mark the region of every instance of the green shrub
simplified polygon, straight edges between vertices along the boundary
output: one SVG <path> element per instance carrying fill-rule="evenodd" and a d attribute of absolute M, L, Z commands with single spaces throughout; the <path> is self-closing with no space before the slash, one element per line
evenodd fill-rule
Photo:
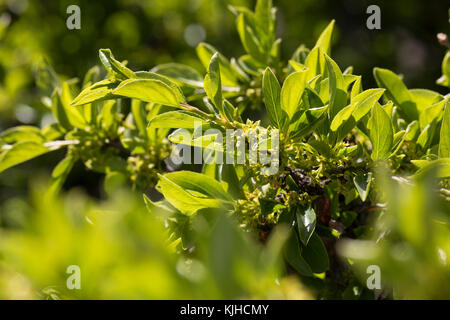
<path fill-rule="evenodd" d="M 173 63 L 155 66 L 151 71 L 132 71 L 106 48 L 99 51 L 106 74 L 96 66 L 88 72 L 80 88 L 75 81 L 62 81 L 48 65 L 41 71 L 42 84 L 55 89 L 46 100 L 57 122 L 41 129 L 29 126 L 12 127 L 1 134 L 0 171 L 53 150 L 67 148 L 67 156 L 55 167 L 47 197 L 56 197 L 75 162 L 82 161 L 87 168 L 105 174 L 105 190 L 114 196 L 124 183 L 141 193 L 150 212 L 166 223 L 169 242 L 181 258 L 193 259 L 213 274 L 211 282 L 219 289 L 213 297 L 269 297 L 275 280 L 294 274 L 319 298 L 444 298 L 450 295 L 449 243 L 450 114 L 449 97 L 427 89 L 408 89 L 399 76 L 388 69 L 374 68 L 374 76 L 379 88 L 363 89 L 361 76 L 354 75 L 352 66 L 344 70 L 330 57 L 334 20 L 327 26 L 311 50 L 301 44 L 288 61 L 282 61 L 280 51 L 281 39 L 276 39 L 276 11 L 269 0 L 259 0 L 254 11 L 239 7 L 229 7 L 236 18 L 236 27 L 246 54 L 229 60 L 209 44 L 201 43 L 197 48 L 198 57 L 207 71 L 205 77 L 190 66 Z M 183 152 L 199 152 L 207 158 L 200 167 L 183 165 L 177 172 L 169 159 L 175 145 L 182 146 Z M 223 160 L 230 154 L 225 141 L 227 130 L 241 133 L 245 162 L 241 163 L 231 154 L 232 163 Z M 365 285 L 367 265 L 379 265 L 384 290 L 375 290 L 375 295 Z M 43 226 L 41 240 L 22 243 L 18 261 L 27 258 L 34 244 L 51 240 Z M 116 297 L 117 287 L 100 288 L 86 293 L 83 297 Z M 50 285 L 59 279 L 24 269 L 24 274 L 39 279 L 38 286 Z M 124 268 L 117 271 L 133 285 L 134 266 L 124 257 Z M 270 164 L 252 161 L 252 151 L 276 156 Z M 447 52 L 440 84 L 449 85 L 449 61 Z M 136 282 L 144 289 L 138 297 L 158 297 L 151 294 L 151 282 Z M 15 255 L 15 241 L 5 243 L 6 257 Z M 148 196 L 155 187 L 163 196 L 158 202 Z M 251 247 L 235 242 L 250 234 Z M 253 113 L 264 108 L 267 116 L 254 120 Z M 91 263 L 97 259 L 107 267 L 111 257 L 93 257 Z M 166 297 L 189 297 L 169 290 Z M 284 260 L 284 268 L 275 268 L 277 258 Z M 80 238 L 88 241 L 88 235 L 81 233 Z M 208 255 L 201 251 L 212 246 Z M 201 291 L 192 297 L 205 297 Z M 241 229 L 232 229 L 235 221 Z M 269 249 L 270 255 L 259 254 Z M 119 208 L 129 211 L 122 203 Z M 253 244 L 256 238 L 262 245 Z"/>

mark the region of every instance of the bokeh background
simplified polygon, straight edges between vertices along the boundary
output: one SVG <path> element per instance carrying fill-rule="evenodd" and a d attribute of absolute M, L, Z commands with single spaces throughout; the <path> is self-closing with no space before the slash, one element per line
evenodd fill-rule
<path fill-rule="evenodd" d="M 195 47 L 201 40 L 211 43 L 227 56 L 239 56 L 244 52 L 235 29 L 234 16 L 227 8 L 228 4 L 254 7 L 255 0 L 63 0 L 53 1 L 31 0 L 0 0 L 0 130 L 16 125 L 24 124 L 43 125 L 52 119 L 40 99 L 41 93 L 36 84 L 34 67 L 44 57 L 58 73 L 68 78 L 81 78 L 89 68 L 98 63 L 98 48 L 110 48 L 119 59 L 127 59 L 131 68 L 135 70 L 147 70 L 158 64 L 171 61 L 187 63 L 204 72 L 196 57 Z M 363 75 L 363 84 L 367 88 L 375 85 L 371 70 L 376 66 L 388 68 L 403 75 L 406 83 L 410 88 L 424 87 L 444 93 L 442 88 L 436 85 L 435 81 L 440 75 L 440 66 L 445 50 L 436 40 L 436 33 L 449 31 L 448 16 L 448 4 L 443 1 L 406 0 L 386 1 L 343 0 L 339 1 L 316 0 L 279 0 L 274 2 L 278 9 L 278 36 L 283 38 L 283 56 L 288 59 L 301 42 L 311 48 L 322 29 L 334 18 L 337 25 L 332 53 L 333 58 L 343 67 L 354 66 L 354 73 Z M 52 153 L 7 171 L 0 176 L 0 203 L 28 192 L 30 175 L 46 174 L 64 154 Z M 95 197 L 102 197 L 97 173 L 87 172 L 79 164 L 68 178 L 66 189 L 80 185 Z M 368 30 L 366 26 L 366 10 L 369 4 L 377 4 L 381 8 L 382 30 Z M 66 26 L 67 8 L 71 3 L 81 7 L 81 30 L 68 30 Z"/>

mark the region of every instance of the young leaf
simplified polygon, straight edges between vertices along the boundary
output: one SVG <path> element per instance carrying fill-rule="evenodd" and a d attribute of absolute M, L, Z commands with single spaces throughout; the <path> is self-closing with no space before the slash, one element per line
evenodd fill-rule
<path fill-rule="evenodd" d="M 220 207 L 218 202 L 214 200 L 197 197 L 188 192 L 168 179 L 160 175 L 160 179 L 158 183 L 157 187 L 167 200 L 172 205 L 184 214 L 188 215 L 192 215 L 202 208 L 206 208 L 210 207 L 214 208 Z"/>
<path fill-rule="evenodd" d="M 73 98 L 69 84 L 66 80 L 62 85 L 61 91 L 59 95 L 60 99 L 57 100 L 58 103 L 61 103 L 61 106 L 58 106 L 58 110 L 62 106 L 66 115 L 71 126 L 76 127 L 80 129 L 84 129 L 87 123 L 80 109 L 71 107 L 70 104 L 72 102 Z"/>
<path fill-rule="evenodd" d="M 275 24 L 273 20 L 272 7 L 272 0 L 258 0 L 255 9 L 255 26 L 259 37 L 262 41 L 263 47 L 266 54 L 270 52 L 275 36 Z"/>
<path fill-rule="evenodd" d="M 335 23 L 335 20 L 332 20 L 324 30 L 323 30 L 316 43 L 315 46 L 316 47 L 320 48 L 322 52 L 327 53 L 325 54 L 330 55 L 331 41 L 333 31 Z"/>
<path fill-rule="evenodd" d="M 190 191 L 179 185 L 168 178 L 164 176 L 158 174 L 160 179 L 157 186 L 158 190 L 162 193 L 167 201 L 176 208 L 182 213 L 187 215 L 191 215 L 197 212 L 198 210 L 206 208 L 222 208 L 224 205 L 224 201 L 219 199 L 207 198 L 203 195 L 198 193 L 192 190 Z"/>
<path fill-rule="evenodd" d="M 184 111 L 173 111 L 169 112 L 163 113 L 152 118 L 148 125 L 149 127 L 160 128 L 181 128 L 194 129 L 196 122 L 197 125 L 201 124 L 203 128 L 209 127 L 209 124 L 199 117 Z"/>
<path fill-rule="evenodd" d="M 219 133 L 213 134 L 205 134 L 197 138 L 192 136 L 192 134 L 187 135 L 185 130 L 182 128 L 180 128 L 171 133 L 168 137 L 169 141 L 178 144 L 193 146 L 205 148 L 212 151 L 223 152 L 223 142 L 218 139 Z"/>
<path fill-rule="evenodd" d="M 238 86 L 238 83 L 236 73 L 233 69 L 231 65 L 229 60 L 220 53 L 219 53 L 217 49 L 210 45 L 206 43 L 201 43 L 196 47 L 197 54 L 201 62 L 205 68 L 208 68 L 212 57 L 217 52 L 219 61 L 221 73 L 221 79 L 224 85 L 229 86 Z"/>
<path fill-rule="evenodd" d="M 391 155 L 388 157 L 391 157 L 395 155 L 399 150 L 404 142 L 408 132 L 406 131 L 408 130 L 403 130 L 394 134 L 393 141 L 393 146 Z"/>
<path fill-rule="evenodd" d="M 325 59 L 322 52 L 319 47 L 315 47 L 314 49 L 310 51 L 305 61 L 304 66 L 306 68 L 308 68 L 308 72 L 306 78 L 307 81 L 309 81 L 320 74 L 323 74 L 323 71 L 325 67 Z"/>
<path fill-rule="evenodd" d="M 137 128 L 142 136 L 145 137 L 147 136 L 146 123 L 146 116 L 145 107 L 144 103 L 139 100 L 133 99 L 131 103 L 131 111 L 133 116 L 134 124 L 135 122 Z"/>
<path fill-rule="evenodd" d="M 176 80 L 182 84 L 193 87 L 198 88 L 203 87 L 203 80 L 200 74 L 196 70 L 189 66 L 177 63 L 169 63 L 165 64 L 162 64 L 155 67 L 150 71 L 157 73 Z"/>
<path fill-rule="evenodd" d="M 262 87 L 264 95 L 264 100 L 269 117 L 272 125 L 279 129 L 283 128 L 285 121 L 285 116 L 281 107 L 281 103 L 280 99 L 281 93 L 281 88 L 277 79 L 269 67 L 265 71 L 263 77 L 263 85 Z"/>
<path fill-rule="evenodd" d="M 297 208 L 296 215 L 297 227 L 300 239 L 302 243 L 306 246 L 308 243 L 315 229 L 316 221 L 316 213 L 312 207 L 309 207 L 304 210 L 300 208 Z"/>
<path fill-rule="evenodd" d="M 303 93 L 305 89 L 306 83 L 306 78 L 307 70 L 295 72 L 289 75 L 284 82 L 281 91 L 281 108 L 285 111 L 289 118 L 292 119 L 294 115 L 298 110 Z"/>
<path fill-rule="evenodd" d="M 0 156 L 0 173 L 9 168 L 18 164 L 26 161 L 36 157 L 53 150 L 53 149 L 47 147 L 41 143 L 39 143 L 32 141 L 23 141 L 15 144 L 9 149 L 3 152 Z"/>
<path fill-rule="evenodd" d="M 379 87 L 387 89 L 386 93 L 385 93 L 388 99 L 393 101 L 400 109 L 401 114 L 404 118 L 410 122 L 414 120 L 418 120 L 418 111 L 416 106 L 410 93 L 405 85 L 401 79 L 396 74 L 391 71 L 387 69 L 375 68 L 374 71 L 374 76 Z"/>
<path fill-rule="evenodd" d="M 439 148 L 439 152 L 438 154 L 440 158 L 450 158 L 450 106 L 448 98 L 445 106 L 443 118 L 441 127 L 440 136 Z"/>
<path fill-rule="evenodd" d="M 310 277 L 313 276 L 313 272 L 308 264 L 302 256 L 301 252 L 298 238 L 296 232 L 292 231 L 285 245 L 284 250 L 284 256 L 287 262 L 297 271 L 302 275 Z"/>
<path fill-rule="evenodd" d="M 372 179 L 372 174 L 373 173 L 369 172 L 368 173 L 360 174 L 356 175 L 353 179 L 354 184 L 362 201 L 365 201 L 369 192 L 370 187 Z"/>
<path fill-rule="evenodd" d="M 368 122 L 369 136 L 372 143 L 372 152 L 371 157 L 374 161 L 378 160 L 382 160 L 386 159 L 389 155 L 392 147 L 393 141 L 393 131 L 390 119 L 386 113 L 381 106 L 375 104 L 372 110 L 372 114 Z"/>
<path fill-rule="evenodd" d="M 331 124 L 331 130 L 335 131 L 341 127 L 351 116 L 356 123 L 369 112 L 382 95 L 385 90 L 383 89 L 369 89 L 351 99 L 352 103 L 346 107 L 340 110 L 333 120 Z"/>
<path fill-rule="evenodd" d="M 109 99 L 113 99 L 116 97 L 112 93 L 114 89 L 117 85 L 117 81 L 107 79 L 96 83 L 84 89 L 70 104 L 70 106 L 77 106 L 87 104 L 92 102 L 105 100 Z"/>
<path fill-rule="evenodd" d="M 291 138 L 299 139 L 304 136 L 313 131 L 319 123 L 323 120 L 327 110 L 328 110 L 328 106 L 317 108 L 312 108 L 305 111 L 294 124 L 294 128 L 292 128 L 292 133 L 290 134 Z"/>
<path fill-rule="evenodd" d="M 184 102 L 185 98 L 182 91 L 178 85 L 173 81 L 167 77 L 163 75 L 152 72 L 140 71 L 135 73 L 136 77 L 139 79 L 150 79 L 162 81 L 165 84 L 171 88 L 175 95 L 178 101 Z"/>
<path fill-rule="evenodd" d="M 141 101 L 157 103 L 168 106 L 178 107 L 181 105 L 178 103 L 185 101 L 179 101 L 173 89 L 163 82 L 159 80 L 147 79 L 132 79 L 121 82 L 120 85 L 112 92 L 116 95 L 137 99 L 141 100 Z"/>
<path fill-rule="evenodd" d="M 253 58 L 261 63 L 266 63 L 267 55 L 262 51 L 262 45 L 256 35 L 253 27 L 251 23 L 247 17 L 248 15 L 240 14 L 237 19 L 237 29 L 242 43 L 247 53 L 249 53 Z"/>
<path fill-rule="evenodd" d="M 340 110 L 347 104 L 347 100 L 346 85 L 341 71 L 338 66 L 328 55 L 324 54 L 329 77 L 329 92 L 330 96 L 329 107 L 329 115 L 332 120 Z"/>
<path fill-rule="evenodd" d="M 422 131 L 419 136 L 417 140 L 417 145 L 425 152 L 430 146 L 432 142 L 437 125 L 437 124 L 436 120 L 434 120 L 426 126 Z"/>
<path fill-rule="evenodd" d="M 358 76 L 358 77 L 354 83 L 352 87 L 350 97 L 351 95 L 351 101 L 353 101 L 354 97 L 355 97 L 360 94 L 363 90 L 362 87 L 362 83 L 361 76 Z"/>
<path fill-rule="evenodd" d="M 219 112 L 223 117 L 224 113 L 222 94 L 222 89 L 219 62 L 218 54 L 216 52 L 212 57 L 208 68 L 208 72 L 205 77 L 204 82 L 204 86 L 206 93 L 208 97 L 214 104 L 219 111 Z"/>
<path fill-rule="evenodd" d="M 221 182 L 224 186 L 227 192 L 235 199 L 245 199 L 245 195 L 239 182 L 239 179 L 236 172 L 235 166 L 232 164 L 222 164 L 220 174 L 221 178 Z"/>
<path fill-rule="evenodd" d="M 437 84 L 444 86 L 450 87 L 450 49 L 446 54 L 442 62 L 442 76 L 437 80 Z"/>
<path fill-rule="evenodd" d="M 309 241 L 307 246 L 303 248 L 302 252 L 302 256 L 308 264 L 314 273 L 321 273 L 327 271 L 329 267 L 329 260 L 327 251 L 322 241 L 315 231 L 311 237 Z"/>
<path fill-rule="evenodd" d="M 410 89 L 408 90 L 411 96 L 413 101 L 416 105 L 417 110 L 420 115 L 424 110 L 426 108 L 439 102 L 444 100 L 443 96 L 437 92 L 431 90 L 425 89 Z"/>
<path fill-rule="evenodd" d="M 69 120 L 69 117 L 65 108 L 61 100 L 61 96 L 56 88 L 52 96 L 52 111 L 54 116 L 58 122 L 61 126 L 63 128 L 67 131 L 70 131 L 73 127 Z"/>
<path fill-rule="evenodd" d="M 73 157 L 75 156 L 68 154 L 64 159 L 59 162 L 57 166 L 53 169 L 52 174 L 52 180 L 50 185 L 49 192 L 54 193 L 59 191 L 63 185 L 68 175 L 72 169 L 76 161 L 76 157 Z"/>
<path fill-rule="evenodd" d="M 8 144 L 13 144 L 17 142 L 26 141 L 33 141 L 39 143 L 45 142 L 45 138 L 42 134 L 40 129 L 36 127 L 21 125 L 23 126 L 18 126 L 10 128 L 1 132 L 0 135 L 0 142 Z"/>
<path fill-rule="evenodd" d="M 120 80 L 124 80 L 136 77 L 133 72 L 121 63 L 115 59 L 110 49 L 99 49 L 99 56 L 102 63 L 106 69 L 111 75 Z"/>
<path fill-rule="evenodd" d="M 419 120 L 420 127 L 422 130 L 430 123 L 434 120 L 438 122 L 440 121 L 442 117 L 444 112 L 443 111 L 448 101 L 449 100 L 443 100 L 426 108 L 420 113 Z"/>
<path fill-rule="evenodd" d="M 203 174 L 190 171 L 179 171 L 166 174 L 165 177 L 180 186 L 186 190 L 191 190 L 203 194 L 212 198 L 227 200 L 232 200 L 231 196 L 225 191 L 222 185 L 218 181 L 214 179 L 209 176 Z"/>

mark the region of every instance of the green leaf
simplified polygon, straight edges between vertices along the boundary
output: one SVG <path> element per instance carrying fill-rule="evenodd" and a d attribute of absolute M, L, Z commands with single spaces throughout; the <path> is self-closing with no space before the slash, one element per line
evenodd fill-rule
<path fill-rule="evenodd" d="M 174 182 L 170 179 L 164 176 L 158 174 L 160 179 L 157 186 L 158 190 L 162 193 L 167 201 L 181 212 L 187 215 L 191 215 L 197 212 L 198 210 L 206 208 L 222 208 L 224 205 L 224 201 L 219 199 L 214 199 L 206 197 L 200 193 L 190 190 L 190 191 Z M 190 182 L 182 180 L 183 182 L 188 183 Z M 194 188 L 199 187 L 194 184 Z"/>
<path fill-rule="evenodd" d="M 82 90 L 80 94 L 70 103 L 70 106 L 78 106 L 98 101 L 113 99 L 116 97 L 112 92 L 117 85 L 117 81 L 107 79 L 96 83 Z"/>
<path fill-rule="evenodd" d="M 437 80 L 437 84 L 444 86 L 450 87 L 450 50 L 448 50 L 442 62 L 442 76 Z"/>
<path fill-rule="evenodd" d="M 293 71 L 303 71 L 305 69 L 305 65 L 295 61 L 291 60 L 289 60 L 289 66 L 293 69 L 295 70 Z"/>
<path fill-rule="evenodd" d="M 431 90 L 423 89 L 409 89 L 409 91 L 413 101 L 416 105 L 419 114 L 423 113 L 423 112 L 426 108 L 439 102 L 445 99 L 444 98 L 443 96 L 437 92 Z"/>
<path fill-rule="evenodd" d="M 379 87 L 387 89 L 385 94 L 388 99 L 393 101 L 400 109 L 399 110 L 404 118 L 410 122 L 414 120 L 418 120 L 418 111 L 416 105 L 413 101 L 413 97 L 399 76 L 387 69 L 375 68 L 374 71 L 374 76 Z"/>
<path fill-rule="evenodd" d="M 61 91 L 59 95 L 60 99 L 57 100 L 62 104 L 58 108 L 62 106 L 66 115 L 71 126 L 76 127 L 80 129 L 84 129 L 86 127 L 87 123 L 80 109 L 74 108 L 69 104 L 72 102 L 73 98 L 69 84 L 66 80 L 62 85 Z"/>
<path fill-rule="evenodd" d="M 298 238 L 296 232 L 292 232 L 287 241 L 284 248 L 284 256 L 286 260 L 294 269 L 298 271 L 301 275 L 310 277 L 313 276 L 313 273 L 310 266 L 302 256 L 301 252 Z"/>
<path fill-rule="evenodd" d="M 390 119 L 386 112 L 385 112 L 381 106 L 375 104 L 372 110 L 372 114 L 368 122 L 369 135 L 372 145 L 372 152 L 371 157 L 373 161 L 387 159 L 390 153 L 392 147 L 393 141 L 393 131 Z"/>
<path fill-rule="evenodd" d="M 113 92 L 116 95 L 137 99 L 141 100 L 141 101 L 157 103 L 168 106 L 180 107 L 180 103 L 185 101 L 179 101 L 176 94 L 173 89 L 163 82 L 159 80 L 149 79 L 130 79 L 122 82 Z"/>
<path fill-rule="evenodd" d="M 176 130 L 168 136 L 169 141 L 179 144 L 199 147 L 203 148 L 207 148 L 212 151 L 212 150 L 217 151 L 223 152 L 223 142 L 218 139 L 220 133 L 212 134 L 204 134 L 198 138 L 189 133 L 187 136 L 186 130 L 181 128 Z"/>
<path fill-rule="evenodd" d="M 415 120 L 409 124 L 406 130 L 405 141 L 411 141 L 415 140 L 418 136 L 420 132 L 419 122 L 416 120 Z"/>
<path fill-rule="evenodd" d="M 346 123 L 351 117 L 354 121 L 354 119 L 352 116 L 358 104 L 354 103 L 353 103 L 340 110 L 334 118 L 331 124 L 330 128 L 332 131 L 336 131 Z M 356 124 L 355 120 L 354 123 Z"/>
<path fill-rule="evenodd" d="M 362 83 L 361 76 L 358 76 L 358 77 L 355 81 L 352 87 L 351 92 L 351 101 L 353 101 L 354 97 L 355 97 L 360 94 L 363 90 L 362 87 Z"/>
<path fill-rule="evenodd" d="M 295 72 L 289 75 L 284 82 L 281 91 L 281 107 L 286 113 L 291 120 L 295 113 L 299 110 L 298 108 L 300 104 L 303 93 L 305 89 L 306 83 L 306 78 L 307 70 Z"/>
<path fill-rule="evenodd" d="M 334 30 L 335 20 L 332 20 L 324 30 L 323 30 L 316 43 L 315 46 L 316 47 L 320 48 L 322 52 L 327 53 L 325 54 L 330 55 L 331 42 L 333 30 Z"/>
<path fill-rule="evenodd" d="M 297 227 L 300 239 L 302 243 L 306 246 L 308 243 L 315 229 L 316 223 L 316 213 L 312 207 L 309 207 L 303 210 L 302 208 L 297 208 L 296 215 Z"/>
<path fill-rule="evenodd" d="M 398 132 L 394 134 L 393 141 L 393 146 L 392 150 L 393 150 L 390 156 L 391 157 L 395 155 L 400 149 L 403 143 L 404 142 L 408 132 L 408 127 L 407 130 L 403 130 Z"/>
<path fill-rule="evenodd" d="M 109 131 L 114 131 L 115 126 L 117 126 L 116 116 L 118 112 L 118 102 L 114 100 L 112 100 L 105 103 L 104 103 L 101 111 L 99 116 L 97 120 L 99 123 L 102 129 L 108 132 Z"/>
<path fill-rule="evenodd" d="M 64 159 L 59 162 L 57 166 L 53 169 L 52 174 L 52 180 L 50 185 L 49 192 L 54 193 L 59 191 L 62 187 L 68 175 L 72 169 L 77 159 L 72 155 L 68 154 Z"/>
<path fill-rule="evenodd" d="M 369 172 L 368 173 L 360 174 L 356 175 L 353 179 L 354 184 L 362 201 L 366 201 L 369 191 L 372 179 L 372 174 L 373 173 Z"/>
<path fill-rule="evenodd" d="M 169 112 L 163 113 L 152 118 L 148 125 L 149 127 L 160 128 L 182 128 L 191 129 L 195 128 L 195 121 L 199 126 L 200 124 L 204 127 L 202 128 L 209 127 L 209 124 L 202 119 L 188 112 L 182 111 L 173 111 Z"/>
<path fill-rule="evenodd" d="M 57 123 L 53 123 L 49 125 L 48 125 L 41 129 L 41 132 L 44 137 L 46 141 L 51 141 L 56 140 L 60 138 L 64 135 L 64 131 L 62 127 Z"/>
<path fill-rule="evenodd" d="M 240 184 L 239 179 L 236 172 L 235 166 L 232 164 L 221 164 L 221 170 L 220 174 L 221 178 L 221 182 L 224 186 L 225 190 L 235 199 L 245 199 L 245 194 Z"/>
<path fill-rule="evenodd" d="M 368 113 L 383 94 L 384 89 L 370 89 L 363 92 L 352 99 L 352 103 L 346 107 L 340 110 L 334 118 L 330 126 L 331 130 L 336 131 L 340 128 L 351 118 L 352 118 L 354 124 L 355 124 Z M 342 134 L 346 135 L 346 132 Z"/>
<path fill-rule="evenodd" d="M 222 96 L 222 90 L 220 70 L 218 54 L 216 52 L 212 57 L 208 68 L 208 72 L 205 77 L 204 82 L 204 87 L 208 97 L 214 104 L 219 111 L 222 116 L 224 115 L 223 101 Z"/>
<path fill-rule="evenodd" d="M 165 175 L 166 178 L 172 181 L 186 190 L 192 190 L 213 198 L 221 199 L 226 200 L 232 200 L 232 199 L 228 192 L 226 192 L 221 183 L 207 175 L 190 171 L 177 171 Z"/>
<path fill-rule="evenodd" d="M 41 143 L 45 141 L 45 137 L 41 133 L 40 129 L 36 127 L 32 126 L 28 126 L 22 125 L 23 126 L 18 126 L 7 129 L 0 133 L 0 141 L 7 144 L 12 144 L 17 142 L 28 141 L 32 141 L 36 142 Z"/>
<path fill-rule="evenodd" d="M 82 87 L 82 89 L 86 88 L 90 86 L 94 83 L 98 82 L 100 78 L 100 70 L 99 66 L 96 65 L 88 70 L 84 77 Z"/>
<path fill-rule="evenodd" d="M 351 99 L 351 102 L 358 104 L 353 114 L 356 121 L 358 121 L 366 115 L 373 107 L 381 97 L 385 91 L 385 89 L 369 89 L 359 94 Z"/>
<path fill-rule="evenodd" d="M 126 67 L 121 63 L 115 59 L 110 49 L 99 49 L 99 56 L 102 63 L 106 69 L 111 75 L 120 80 L 124 80 L 129 79 L 135 77 L 134 72 Z"/>
<path fill-rule="evenodd" d="M 341 71 L 338 66 L 328 55 L 325 54 L 326 64 L 329 76 L 329 90 L 330 96 L 329 107 L 329 111 L 330 119 L 333 119 L 340 110 L 347 104 L 347 100 L 346 85 Z"/>
<path fill-rule="evenodd" d="M 147 136 L 146 123 L 146 114 L 145 107 L 144 103 L 139 100 L 137 100 L 133 99 L 131 103 L 131 110 L 133 117 L 134 122 L 141 136 L 145 137 Z"/>
<path fill-rule="evenodd" d="M 266 54 L 270 52 L 275 36 L 275 25 L 274 16 L 272 13 L 272 0 L 258 0 L 255 9 L 255 26 L 258 36 L 261 40 L 264 50 Z"/>
<path fill-rule="evenodd" d="M 270 68 L 268 67 L 265 71 L 263 75 L 263 85 L 262 87 L 264 95 L 264 100 L 269 117 L 272 125 L 275 127 L 280 129 L 284 127 L 285 119 L 286 117 L 281 107 L 281 103 L 280 99 L 281 93 L 281 88 L 277 79 Z"/>
<path fill-rule="evenodd" d="M 412 160 L 411 162 L 420 169 L 412 176 L 419 179 L 424 177 L 430 174 L 432 171 L 436 178 L 450 178 L 450 158 L 441 158 L 433 161 L 425 160 Z"/>
<path fill-rule="evenodd" d="M 173 81 L 167 77 L 163 75 L 152 72 L 142 71 L 140 71 L 135 73 L 136 77 L 140 79 L 150 79 L 162 81 L 165 84 L 171 88 L 175 95 L 178 101 L 184 102 L 185 98 L 182 91 L 178 85 Z"/>
<path fill-rule="evenodd" d="M 434 120 L 438 122 L 440 121 L 442 117 L 444 112 L 443 111 L 448 101 L 449 100 L 443 100 L 426 108 L 420 113 L 419 120 L 420 127 L 422 130 L 430 123 Z"/>
<path fill-rule="evenodd" d="M 221 79 L 224 85 L 229 86 L 238 86 L 238 83 L 236 73 L 233 69 L 231 65 L 229 60 L 220 53 L 219 53 L 217 49 L 210 45 L 206 43 L 201 43 L 196 47 L 197 54 L 201 62 L 205 68 L 208 68 L 212 57 L 217 52 L 219 61 L 221 73 Z"/>
<path fill-rule="evenodd" d="M 189 66 L 183 64 L 173 63 L 169 63 L 165 64 L 162 64 L 155 67 L 150 71 L 157 73 L 176 80 L 180 83 L 189 86 L 197 88 L 203 88 L 203 80 L 200 74 L 196 70 Z"/>
<path fill-rule="evenodd" d="M 440 135 L 439 150 L 438 154 L 440 158 L 450 158 L 450 106 L 448 98 L 446 101 L 442 123 L 441 128 Z"/>
<path fill-rule="evenodd" d="M 323 71 L 325 67 L 325 60 L 324 56 L 319 47 L 316 47 L 312 50 L 311 50 L 306 59 L 304 65 L 304 67 L 308 69 L 308 74 L 307 72 L 306 80 L 309 81 L 315 77 L 320 74 L 323 74 Z"/>
<path fill-rule="evenodd" d="M 290 136 L 293 138 L 299 139 L 313 131 L 319 123 L 323 120 L 327 110 L 328 110 L 328 106 L 317 108 L 312 108 L 307 110 L 300 116 L 299 120 L 295 122 L 294 127 Z"/>
<path fill-rule="evenodd" d="M 424 152 L 429 148 L 431 144 L 437 127 L 437 123 L 436 120 L 434 120 L 426 126 L 422 131 L 419 136 L 417 140 L 417 144 Z"/>
<path fill-rule="evenodd" d="M 0 156 L 0 173 L 9 168 L 16 165 L 36 157 L 53 150 L 53 149 L 45 146 L 41 143 L 36 142 L 32 141 L 23 141 L 15 144 L 9 149 L 2 152 Z"/>
<path fill-rule="evenodd" d="M 303 248 L 302 252 L 302 256 L 311 268 L 312 272 L 317 273 L 321 273 L 327 271 L 329 267 L 329 263 L 328 254 L 326 249 L 322 241 L 315 231 L 309 241 L 307 246 Z"/>
<path fill-rule="evenodd" d="M 247 53 L 248 53 L 256 60 L 264 64 L 265 64 L 267 59 L 267 55 L 262 51 L 262 45 L 257 37 L 255 33 L 256 33 L 253 26 L 250 21 L 245 14 L 240 14 L 237 18 L 237 29 L 242 43 Z"/>
<path fill-rule="evenodd" d="M 73 127 L 69 120 L 69 118 L 65 108 L 61 100 L 60 94 L 59 94 L 57 89 L 54 90 L 52 97 L 52 110 L 53 114 L 58 122 L 61 126 L 63 128 L 67 131 L 71 130 Z"/>

